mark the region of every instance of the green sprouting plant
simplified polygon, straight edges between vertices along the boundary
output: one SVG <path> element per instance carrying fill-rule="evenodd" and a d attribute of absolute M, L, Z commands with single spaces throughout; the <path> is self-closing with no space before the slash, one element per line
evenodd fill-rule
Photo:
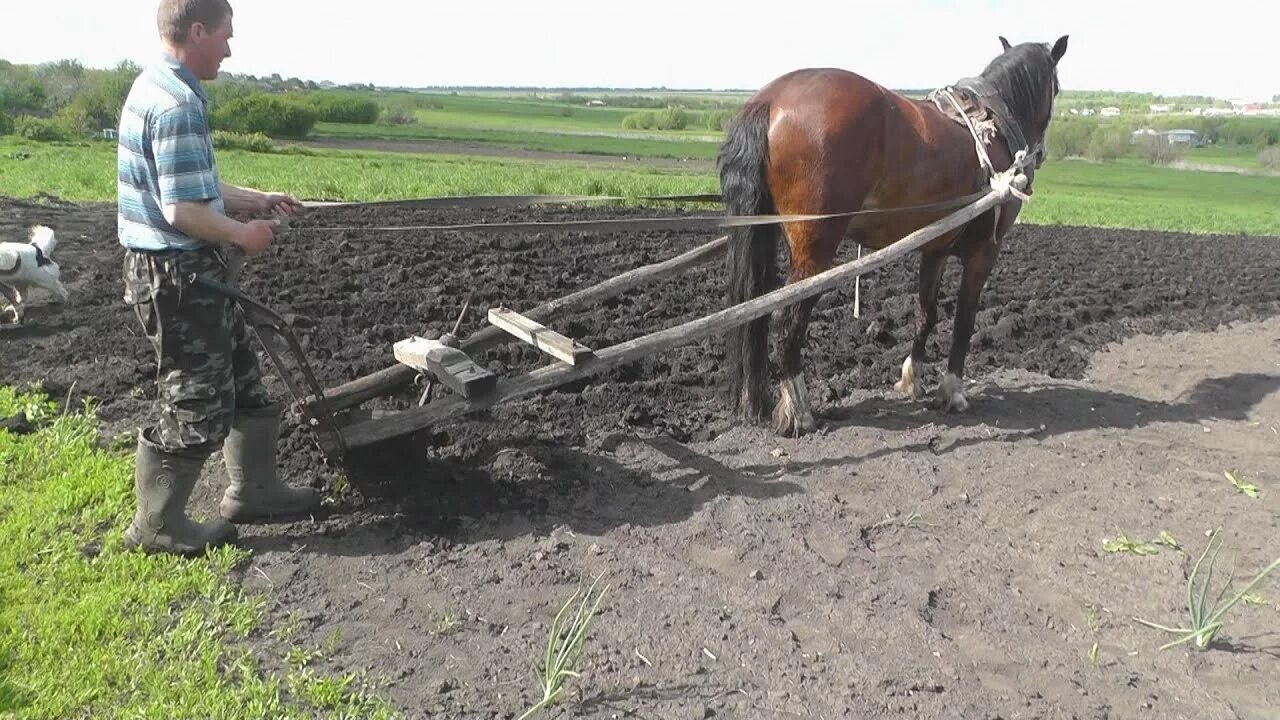
<path fill-rule="evenodd" d="M 453 611 L 449 609 L 436 624 L 434 632 L 440 636 L 444 636 L 452 634 L 459 631 L 463 628 L 463 624 L 458 615 Z"/>
<path fill-rule="evenodd" d="M 1178 540 L 1170 533 L 1168 531 L 1162 530 L 1157 541 L 1158 543 L 1169 547 L 1175 550 L 1181 551 L 1182 548 Z"/>
<path fill-rule="evenodd" d="M 1110 540 L 1104 541 L 1104 550 L 1110 553 L 1128 552 L 1137 555 L 1154 555 L 1159 551 L 1152 543 L 1133 540 L 1129 539 L 1126 534 L 1120 534 L 1117 538 Z"/>
<path fill-rule="evenodd" d="M 1146 626 L 1179 635 L 1178 639 L 1163 645 L 1162 650 L 1193 640 L 1197 647 L 1203 649 L 1211 643 L 1223 626 L 1223 618 L 1232 608 L 1253 591 L 1271 571 L 1280 566 L 1280 557 L 1258 574 L 1238 593 L 1225 603 L 1235 571 L 1229 573 L 1227 581 L 1211 603 L 1207 603 L 1217 556 L 1221 548 L 1220 542 L 1214 547 L 1220 531 L 1215 531 L 1201 556 L 1194 565 L 1187 584 L 1187 597 L 1189 616 L 1189 628 L 1171 628 L 1134 617 L 1136 621 Z M 1201 565 L 1205 567 L 1205 576 L 1201 579 Z"/>
<path fill-rule="evenodd" d="M 1091 605 L 1086 610 L 1086 618 L 1089 630 L 1094 639 L 1088 654 L 1089 659 L 1092 664 L 1097 665 L 1099 661 L 1100 651 L 1100 642 L 1098 638 L 1101 623 L 1097 608 Z"/>
<path fill-rule="evenodd" d="M 1260 490 L 1256 484 L 1245 482 L 1239 479 L 1236 474 L 1229 472 L 1223 473 L 1237 491 L 1251 498 L 1257 499 Z"/>
<path fill-rule="evenodd" d="M 576 678 L 580 676 L 576 669 L 578 661 L 582 654 L 590 622 L 594 617 L 608 588 L 607 584 L 597 595 L 594 591 L 602 576 L 598 576 L 580 600 L 581 588 L 576 589 L 557 614 L 551 625 L 543 667 L 538 673 L 542 694 L 540 701 L 522 714 L 518 720 L 526 720 L 537 712 L 555 703 L 563 693 L 565 680 L 571 677 Z M 570 609 L 577 600 L 577 604 L 570 616 Z"/>

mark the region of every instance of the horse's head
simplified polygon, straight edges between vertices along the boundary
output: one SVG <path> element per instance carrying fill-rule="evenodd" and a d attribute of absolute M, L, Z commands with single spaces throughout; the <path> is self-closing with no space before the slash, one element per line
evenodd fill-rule
<path fill-rule="evenodd" d="M 982 77 L 994 86 L 1023 131 L 1030 153 L 1036 156 L 1036 168 L 1040 167 L 1045 160 L 1048 130 L 1053 114 L 1054 101 L 1060 90 L 1056 67 L 1067 50 L 1068 36 L 1064 35 L 1053 44 L 1031 42 L 1013 45 L 1001 35 L 1000 39 L 1004 52 L 994 59 L 982 73 Z"/>

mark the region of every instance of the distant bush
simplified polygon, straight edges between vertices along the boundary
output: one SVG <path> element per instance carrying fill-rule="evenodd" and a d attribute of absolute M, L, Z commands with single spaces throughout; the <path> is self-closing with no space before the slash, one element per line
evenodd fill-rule
<path fill-rule="evenodd" d="M 270 153 L 275 151 L 276 147 L 269 137 L 260 133 L 245 134 L 220 130 L 213 130 L 212 137 L 214 147 L 220 149 L 232 149 L 263 153 Z"/>
<path fill-rule="evenodd" d="M 1164 135 L 1153 135 L 1140 138 L 1136 144 L 1139 155 L 1153 165 L 1167 165 L 1184 158 L 1189 150 L 1186 143 L 1171 143 Z"/>
<path fill-rule="evenodd" d="M 415 124 L 417 120 L 415 115 L 411 110 L 399 106 L 382 108 L 377 121 L 379 125 L 399 126 Z"/>
<path fill-rule="evenodd" d="M 339 123 L 372 124 L 379 120 L 380 108 L 376 102 L 359 96 L 328 92 L 305 95 L 300 101 L 305 106 L 315 111 L 318 121 Z"/>
<path fill-rule="evenodd" d="M 705 118 L 705 125 L 706 129 L 714 131 L 724 131 L 733 118 L 735 113 L 731 111 L 714 111 L 706 113 Z"/>
<path fill-rule="evenodd" d="M 622 122 L 623 129 L 637 129 L 650 130 L 656 128 L 656 117 L 654 113 L 650 112 L 642 112 L 638 113 L 633 113 L 625 116 Z"/>
<path fill-rule="evenodd" d="M 1092 136 L 1093 129 L 1098 126 L 1095 122 L 1062 119 L 1054 121 L 1049 130 L 1047 140 L 1049 155 L 1054 158 L 1083 157 L 1087 154 Z"/>
<path fill-rule="evenodd" d="M 244 134 L 260 133 L 272 137 L 302 138 L 306 136 L 313 128 L 317 120 L 317 112 L 296 102 L 290 102 L 265 94 L 258 93 L 232 99 L 213 112 L 211 120 L 214 129 L 223 130 Z"/>
<path fill-rule="evenodd" d="M 690 124 L 691 116 L 687 111 L 681 108 L 667 108 L 657 113 L 649 112 L 635 113 L 625 116 L 622 123 L 623 129 L 664 130 L 683 130 Z"/>
<path fill-rule="evenodd" d="M 14 134 L 28 140 L 46 142 L 69 140 L 69 135 L 65 127 L 54 121 L 49 119 L 25 116 L 19 118 L 14 124 Z"/>
<path fill-rule="evenodd" d="M 658 113 L 656 119 L 658 129 L 663 130 L 683 130 L 688 126 L 690 117 L 688 112 L 680 108 L 668 108 Z"/>
<path fill-rule="evenodd" d="M 1260 164 L 1265 168 L 1271 170 L 1280 170 L 1280 147 L 1274 146 L 1265 149 L 1260 152 L 1258 158 Z"/>
<path fill-rule="evenodd" d="M 2 111 L 0 111 L 0 135 L 10 134 L 13 133 L 14 127 L 12 119 Z"/>
<path fill-rule="evenodd" d="M 1091 137 L 1085 154 L 1088 159 L 1099 161 L 1112 161 L 1124 156 L 1128 152 L 1129 140 L 1129 133 L 1122 128 L 1114 127 L 1096 128 Z"/>

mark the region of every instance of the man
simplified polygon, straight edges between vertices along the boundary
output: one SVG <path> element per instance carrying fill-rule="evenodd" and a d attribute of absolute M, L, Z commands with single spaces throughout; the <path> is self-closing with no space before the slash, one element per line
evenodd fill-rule
<path fill-rule="evenodd" d="M 124 264 L 125 295 L 157 353 L 157 422 L 139 431 L 135 480 L 137 511 L 126 536 L 126 545 L 150 552 L 199 553 L 212 546 L 233 542 L 238 535 L 232 523 L 305 512 L 318 504 L 315 490 L 285 486 L 276 475 L 276 452 L 281 406 L 272 402 L 264 386 L 241 311 L 229 298 L 189 283 L 194 274 L 233 284 L 236 258 L 263 252 L 272 243 L 278 220 L 236 221 L 226 213 L 297 215 L 302 206 L 291 195 L 235 187 L 220 181 L 207 119 L 207 96 L 199 81 L 216 79 L 222 61 L 231 55 L 232 10 L 227 0 L 160 0 L 157 20 L 165 53 L 141 73 L 132 87 L 121 116 L 118 153 L 118 235 L 127 252 Z M 185 505 L 208 457 L 221 449 L 230 483 L 219 506 L 222 518 L 200 524 L 186 514 Z"/>

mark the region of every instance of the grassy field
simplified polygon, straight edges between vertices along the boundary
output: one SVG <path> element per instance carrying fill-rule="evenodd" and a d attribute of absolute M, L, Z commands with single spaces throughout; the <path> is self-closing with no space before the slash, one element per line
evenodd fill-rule
<path fill-rule="evenodd" d="M 428 106 L 416 108 L 416 117 L 419 124 L 440 127 L 606 133 L 623 131 L 623 119 L 639 110 L 633 108 L 575 105 L 547 100 L 488 97 L 468 95 L 435 94 L 414 96 L 399 101 Z M 664 131 L 662 135 L 707 135 L 706 129 L 696 127 L 678 131 Z M 392 99 L 388 104 L 395 104 L 398 100 Z"/>
<path fill-rule="evenodd" d="M 623 127 L 624 118 L 634 113 L 655 111 L 635 108 L 604 106 L 586 106 L 586 97 L 577 97 L 571 102 L 561 99 L 495 94 L 407 93 L 381 93 L 368 95 L 386 107 L 397 108 L 412 115 L 414 123 L 402 125 L 319 123 L 311 134 L 317 138 L 416 139 L 476 142 L 517 149 L 626 156 L 713 159 L 722 133 L 706 129 L 703 114 L 690 110 L 690 126 L 682 130 L 630 130 Z"/>
<path fill-rule="evenodd" d="M 1210 166 L 1220 166 L 1259 171 L 1262 167 L 1259 161 L 1260 151 L 1250 146 L 1237 146 L 1225 145 L 1221 146 L 1196 148 L 1191 150 L 1186 158 L 1187 162 Z"/>
<path fill-rule="evenodd" d="M 629 166 L 585 166 L 569 162 L 559 162 L 324 150 L 305 155 L 220 152 L 220 168 L 226 181 L 260 187 L 285 188 L 306 199 L 372 200 L 446 195 L 552 193 L 633 196 L 648 194 L 704 193 L 717 191 L 718 182 L 712 173 Z M 1098 164 L 1081 161 L 1049 161 L 1037 175 L 1035 198 L 1021 217 L 1027 223 L 1082 225 L 1195 232 L 1280 236 L 1280 177 L 1184 171 L 1154 167 L 1135 161 Z M 0 194 L 25 197 L 45 193 L 71 200 L 108 201 L 114 200 L 114 147 L 109 144 L 56 145 L 17 142 L 0 139 Z"/>
<path fill-rule="evenodd" d="M 454 127 L 440 127 L 421 124 L 396 126 L 331 123 L 318 123 L 312 134 L 315 139 L 428 140 L 483 144 L 510 149 L 612 156 L 713 160 L 719 151 L 719 143 L 676 136 L 664 138 L 639 131 L 624 131 L 619 129 L 610 133 L 592 134 L 570 132 Z"/>
<path fill-rule="evenodd" d="M 0 418 L 22 411 L 42 429 L 20 437 L 0 430 L 0 642 L 0 718 L 143 717 L 165 718 L 326 717 L 393 717 L 369 679 L 352 674 L 337 676 L 316 672 L 314 665 L 342 641 L 332 637 L 328 647 L 300 647 L 291 642 L 292 626 L 265 627 L 266 600 L 246 593 L 234 577 L 234 568 L 248 557 L 244 550 L 223 549 L 197 560 L 147 556 L 122 549 L 121 535 L 133 512 L 132 457 L 127 442 L 110 449 L 100 449 L 93 411 L 59 414 L 44 396 L 0 387 Z"/>
<path fill-rule="evenodd" d="M 1226 173 L 1198 172 L 1153 167 L 1139 161 L 1119 161 L 1105 165 L 1080 161 L 1050 161 L 1037 173 L 1035 197 L 1022 216 L 1025 222 L 1214 233 L 1280 236 L 1280 177 L 1263 177 Z"/>
<path fill-rule="evenodd" d="M 441 195 L 550 193 L 554 194 L 633 195 L 714 192 L 718 186 L 715 177 L 656 168 L 616 167 L 584 167 L 571 163 L 389 153 L 316 150 L 311 154 L 264 154 L 235 151 L 219 152 L 219 167 L 225 181 L 259 187 L 285 188 L 306 199 L 368 200 Z M 23 197 L 44 193 L 75 201 L 113 201 L 115 197 L 115 150 L 111 144 L 56 145 L 37 143 L 18 144 L 0 139 L 0 194 Z"/>

